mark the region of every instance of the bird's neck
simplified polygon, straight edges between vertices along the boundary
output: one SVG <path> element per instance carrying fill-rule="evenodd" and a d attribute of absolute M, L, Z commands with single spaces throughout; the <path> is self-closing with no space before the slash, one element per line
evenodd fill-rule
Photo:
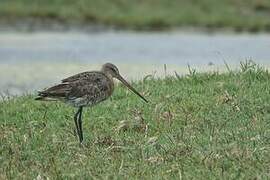
<path fill-rule="evenodd" d="M 112 74 L 107 71 L 103 71 L 103 72 L 109 79 L 113 81 L 113 76 L 111 75 Z"/>

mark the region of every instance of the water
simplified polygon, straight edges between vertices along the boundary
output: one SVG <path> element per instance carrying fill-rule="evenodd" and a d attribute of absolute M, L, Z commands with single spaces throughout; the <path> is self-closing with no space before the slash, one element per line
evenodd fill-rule
<path fill-rule="evenodd" d="M 228 64 L 236 64 L 240 61 L 248 58 L 252 58 L 261 64 L 270 64 L 270 54 L 269 50 L 270 46 L 270 34 L 264 34 L 196 34 L 176 32 L 166 33 L 144 33 L 122 32 L 107 32 L 86 34 L 74 32 L 57 33 L 0 33 L 0 62 L 56 62 L 104 63 L 102 62 L 109 60 L 115 63 L 132 63 L 165 64 L 184 65 L 188 64 L 197 65 L 204 65 L 210 62 L 216 64 L 223 64 L 224 58 Z"/>
<path fill-rule="evenodd" d="M 48 84 L 54 83 L 64 77 L 72 74 L 86 70 L 99 68 L 100 64 L 110 61 L 120 66 L 121 72 L 130 79 L 136 79 L 148 74 L 164 74 L 163 64 L 167 64 L 168 72 L 178 71 L 180 74 L 186 72 L 186 68 L 187 64 L 198 68 L 207 69 L 216 68 L 224 65 L 224 61 L 232 66 L 238 65 L 240 61 L 247 59 L 252 59 L 261 65 L 270 66 L 270 34 L 226 34 L 186 33 L 182 32 L 142 33 L 116 31 L 104 31 L 86 34 L 88 33 L 72 32 L 37 32 L 33 33 L 5 32 L 0 32 L 0 93 L 7 90 L 14 94 L 34 90 Z"/>

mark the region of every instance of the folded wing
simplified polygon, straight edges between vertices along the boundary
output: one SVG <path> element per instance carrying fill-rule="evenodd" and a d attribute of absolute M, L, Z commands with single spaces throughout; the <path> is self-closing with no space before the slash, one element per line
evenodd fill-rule
<path fill-rule="evenodd" d="M 62 83 L 58 84 L 38 93 L 36 100 L 58 100 L 65 101 L 75 106 L 81 106 L 92 105 L 104 100 L 109 96 L 110 96 L 113 90 L 113 82 L 111 82 L 109 78 L 102 73 L 92 72 L 85 72 L 67 78 L 62 80 Z"/>

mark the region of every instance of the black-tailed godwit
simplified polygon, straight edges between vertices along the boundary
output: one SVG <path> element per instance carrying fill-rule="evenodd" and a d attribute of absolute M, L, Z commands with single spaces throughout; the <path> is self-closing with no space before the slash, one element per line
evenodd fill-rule
<path fill-rule="evenodd" d="M 79 109 L 75 114 L 74 119 L 76 128 L 80 143 L 83 141 L 82 120 L 82 115 L 83 107 L 96 105 L 98 103 L 105 100 L 113 94 L 114 86 L 113 77 L 119 80 L 132 91 L 140 97 L 146 102 L 148 102 L 145 98 L 132 87 L 119 73 L 118 68 L 114 65 L 110 63 L 105 63 L 102 67 L 101 71 L 92 71 L 80 73 L 62 80 L 63 81 L 59 84 L 51 87 L 43 91 L 40 91 L 36 100 L 59 100 L 69 104 Z"/>

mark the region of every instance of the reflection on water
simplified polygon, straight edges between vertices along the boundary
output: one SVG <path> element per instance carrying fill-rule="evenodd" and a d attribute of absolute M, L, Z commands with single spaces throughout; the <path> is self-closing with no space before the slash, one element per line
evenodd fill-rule
<path fill-rule="evenodd" d="M 238 65 L 240 61 L 247 59 L 252 59 L 261 64 L 267 66 L 270 64 L 270 35 L 266 34 L 253 35 L 249 34 L 191 34 L 177 32 L 149 33 L 117 32 L 105 32 L 86 34 L 75 32 L 55 33 L 57 32 L 23 33 L 14 33 L 0 32 L 0 93 L 7 90 L 12 94 L 19 94 L 23 92 L 37 90 L 44 86 L 54 84 L 62 78 L 79 72 L 88 70 L 99 69 L 101 64 L 109 61 L 118 65 L 123 75 L 131 79 L 139 79 L 148 74 L 154 74 L 161 77 L 165 74 L 163 64 L 167 64 L 167 74 L 173 74 L 175 70 L 180 74 L 187 73 L 187 64 L 203 70 L 221 70 L 225 60 L 231 66 Z"/>

